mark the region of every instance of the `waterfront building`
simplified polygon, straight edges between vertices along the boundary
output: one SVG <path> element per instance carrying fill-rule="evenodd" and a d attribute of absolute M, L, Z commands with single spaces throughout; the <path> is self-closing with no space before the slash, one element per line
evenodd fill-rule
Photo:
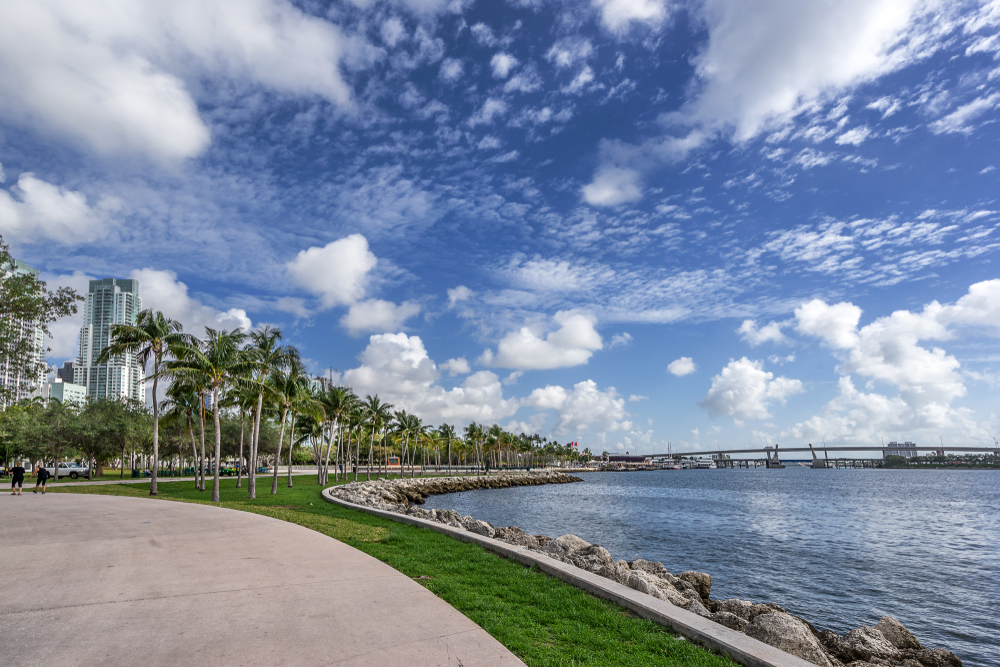
<path fill-rule="evenodd" d="M 32 359 L 37 368 L 37 373 L 22 374 L 18 368 L 12 366 L 12 359 L 4 358 L 0 359 L 0 385 L 5 389 L 15 390 L 8 397 L 11 403 L 34 396 L 45 381 L 46 368 L 45 363 L 44 333 L 40 322 L 15 319 L 5 323 L 15 332 L 21 336 L 22 341 L 27 340 L 31 351 Z M 17 275 L 29 275 L 37 279 L 40 271 L 15 258 L 12 266 L 8 265 L 0 269 L 6 273 L 12 272 Z M 6 407 L 6 401 L 0 395 L 0 407 Z"/>
<path fill-rule="evenodd" d="M 138 280 L 108 278 L 90 281 L 85 307 L 84 322 L 80 335 L 79 354 L 74 371 L 74 384 L 84 386 L 91 398 L 134 399 L 145 403 L 144 371 L 134 354 L 121 355 L 101 364 L 96 361 L 110 341 L 111 326 L 117 324 L 135 324 L 141 308 Z"/>
<path fill-rule="evenodd" d="M 883 458 L 890 456 L 898 456 L 906 458 L 913 458 L 918 456 L 915 443 L 907 441 L 902 443 L 894 442 L 889 443 L 884 450 L 883 454 Z"/>
<path fill-rule="evenodd" d="M 73 403 L 82 407 L 86 402 L 87 394 L 87 387 L 63 381 L 61 378 L 57 377 L 43 385 L 41 393 L 42 397 L 48 400 L 55 399 L 63 403 Z"/>

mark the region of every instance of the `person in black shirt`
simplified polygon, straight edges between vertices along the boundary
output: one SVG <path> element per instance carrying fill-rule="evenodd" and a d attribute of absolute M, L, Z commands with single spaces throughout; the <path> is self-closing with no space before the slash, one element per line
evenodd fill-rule
<path fill-rule="evenodd" d="M 25 472 L 25 468 L 20 465 L 17 465 L 11 469 L 12 479 L 12 495 L 21 495 L 21 490 L 23 483 Z"/>
<path fill-rule="evenodd" d="M 39 464 L 35 472 L 37 476 L 36 486 L 32 493 L 37 493 L 40 485 L 43 495 L 45 492 L 45 487 L 47 480 L 50 476 L 50 474 L 42 464 Z"/>

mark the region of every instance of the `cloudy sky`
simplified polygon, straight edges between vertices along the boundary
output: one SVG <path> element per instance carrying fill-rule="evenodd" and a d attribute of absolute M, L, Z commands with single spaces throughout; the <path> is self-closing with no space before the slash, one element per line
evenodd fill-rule
<path fill-rule="evenodd" d="M 89 277 L 139 278 L 144 303 L 182 321 L 188 331 L 277 324 L 313 369 L 417 413 L 432 423 L 491 422 L 603 450 L 657 451 L 771 444 L 878 444 L 880 439 L 984 446 L 1000 433 L 997 385 L 1000 378 L 1000 201 L 1000 2 L 913 0 L 508 0 L 293 1 L 7 0 L 0 34 L 0 234 L 52 284 L 85 288 Z M 77 320 L 57 324 L 51 361 L 75 357 Z"/>

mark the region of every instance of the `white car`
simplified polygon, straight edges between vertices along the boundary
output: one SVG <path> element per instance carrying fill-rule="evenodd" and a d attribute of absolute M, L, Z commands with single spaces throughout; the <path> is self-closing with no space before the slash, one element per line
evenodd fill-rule
<path fill-rule="evenodd" d="M 69 477 L 72 479 L 76 479 L 80 477 L 86 477 L 89 471 L 89 467 L 80 466 L 72 462 L 61 462 L 58 464 L 59 472 L 59 478 Z M 54 479 L 56 470 L 52 467 L 45 468 Z"/>

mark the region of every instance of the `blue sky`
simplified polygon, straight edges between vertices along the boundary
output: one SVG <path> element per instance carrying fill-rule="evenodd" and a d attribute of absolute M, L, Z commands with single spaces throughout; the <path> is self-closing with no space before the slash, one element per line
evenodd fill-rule
<path fill-rule="evenodd" d="M 0 234 L 51 283 L 85 289 L 89 277 L 138 277 L 145 304 L 180 320 L 189 331 L 274 324 L 301 350 L 312 370 L 416 412 L 432 424 L 497 423 L 602 450 L 665 451 L 667 446 L 709 450 L 747 444 L 877 444 L 881 439 L 984 446 L 1000 433 L 996 393 L 1000 360 L 997 119 L 1000 108 L 1000 2 L 670 0 L 309 2 L 242 0 L 155 2 L 40 0 L 6 8 L 0 40 Z M 56 325 L 52 362 L 74 357 L 79 320 Z"/>

